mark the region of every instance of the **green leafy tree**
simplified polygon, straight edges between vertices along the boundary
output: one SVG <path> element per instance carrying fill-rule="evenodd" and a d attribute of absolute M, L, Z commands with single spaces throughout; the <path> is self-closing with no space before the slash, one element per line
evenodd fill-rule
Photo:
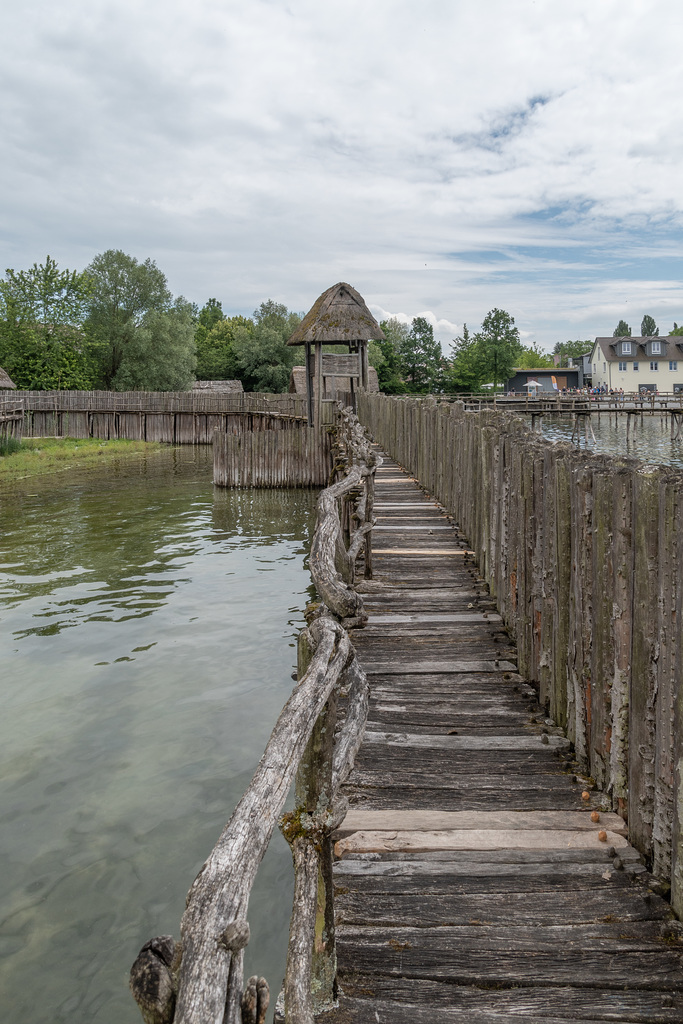
<path fill-rule="evenodd" d="M 570 341 L 557 342 L 553 349 L 553 354 L 560 356 L 560 366 L 566 366 L 568 358 L 576 359 L 590 351 L 593 343 L 589 340 L 568 340 Z"/>
<path fill-rule="evenodd" d="M 402 375 L 407 389 L 410 393 L 427 393 L 438 390 L 442 387 L 443 360 L 440 345 L 434 338 L 433 327 L 424 317 L 417 317 L 412 320 L 412 324 L 407 336 L 400 349 Z"/>
<path fill-rule="evenodd" d="M 482 323 L 481 329 L 476 336 L 483 375 L 496 386 L 510 377 L 522 350 L 518 328 L 514 326 L 514 318 L 506 311 L 494 308 L 487 314 Z"/>
<path fill-rule="evenodd" d="M 613 333 L 613 337 L 631 337 L 631 329 L 629 325 L 622 319 L 621 319 L 618 324 Z"/>
<path fill-rule="evenodd" d="M 524 369 L 541 368 L 549 368 L 555 366 L 553 357 L 547 353 L 542 351 L 537 345 L 522 348 L 517 358 L 517 367 Z"/>
<path fill-rule="evenodd" d="M 238 378 L 242 380 L 245 390 L 272 393 L 282 393 L 288 391 L 290 374 L 297 357 L 296 349 L 287 345 L 287 340 L 301 321 L 300 315 L 289 311 L 285 305 L 267 299 L 253 314 L 254 329 L 250 331 L 244 326 L 235 329 L 232 345 L 235 357 Z"/>
<path fill-rule="evenodd" d="M 220 301 L 214 298 L 209 298 L 205 305 L 197 315 L 196 319 L 195 342 L 198 348 L 208 334 L 216 325 L 225 318 Z"/>
<path fill-rule="evenodd" d="M 82 326 L 91 291 L 91 282 L 87 274 L 68 270 L 60 271 L 56 262 L 48 255 L 45 264 L 35 264 L 27 271 L 7 270 L 5 278 L 0 283 L 0 362 L 20 388 L 37 390 L 50 389 L 88 389 L 92 387 L 95 373 L 92 351 Z"/>
<path fill-rule="evenodd" d="M 393 317 L 379 323 L 386 338 L 376 343 L 381 352 L 383 360 L 377 367 L 379 387 L 381 392 L 389 394 L 400 394 L 405 393 L 406 389 L 401 373 L 401 351 L 407 340 L 409 332 L 408 326 Z"/>
<path fill-rule="evenodd" d="M 239 378 L 240 371 L 234 349 L 235 332 L 240 327 L 252 335 L 254 330 L 254 324 L 252 320 L 243 316 L 235 316 L 219 320 L 206 334 L 200 334 L 200 327 L 196 329 L 195 338 L 197 354 L 197 365 L 196 370 L 197 380 L 230 380 Z"/>
<path fill-rule="evenodd" d="M 465 322 L 462 334 L 452 341 L 450 362 L 445 375 L 445 388 L 450 393 L 470 393 L 478 391 L 483 381 L 483 367 L 477 337 L 472 335 Z"/>
<path fill-rule="evenodd" d="M 674 322 L 672 332 L 671 330 L 670 335 L 683 336 L 683 327 L 679 328 L 676 322 Z"/>
<path fill-rule="evenodd" d="M 153 309 L 144 314 L 140 323 L 134 330 L 112 384 L 113 390 L 181 391 L 189 389 L 193 381 L 196 362 L 194 339 L 195 326 L 192 305 L 180 296 L 170 309 L 162 311 Z"/>
<path fill-rule="evenodd" d="M 87 269 L 93 288 L 86 326 L 98 347 L 101 378 L 105 388 L 115 387 L 114 380 L 122 381 L 126 375 L 118 376 L 129 350 L 135 364 L 139 369 L 142 338 L 136 338 L 136 331 L 144 326 L 149 331 L 149 316 L 152 312 L 165 313 L 172 308 L 172 297 L 164 274 L 151 259 L 141 262 L 119 250 L 109 250 L 95 257 Z M 142 337 L 153 337 L 148 333 Z"/>
<path fill-rule="evenodd" d="M 643 317 L 641 324 L 641 337 L 655 337 L 659 336 L 659 330 L 653 317 L 646 313 Z"/>

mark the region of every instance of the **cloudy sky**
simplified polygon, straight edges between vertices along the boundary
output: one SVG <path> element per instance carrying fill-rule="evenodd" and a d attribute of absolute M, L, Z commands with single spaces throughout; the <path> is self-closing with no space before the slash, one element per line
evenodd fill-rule
<path fill-rule="evenodd" d="M 0 71 L 0 266 L 20 269 L 51 255 L 63 266 L 82 269 L 95 254 L 111 247 L 158 261 L 173 290 L 201 304 L 214 295 L 229 313 L 247 313 L 268 297 L 304 312 L 323 289 L 341 279 L 357 287 L 377 315 L 430 316 L 446 349 L 465 321 L 475 329 L 492 306 L 509 310 L 527 339 L 549 349 L 558 340 L 609 334 L 622 316 L 638 334 L 643 313 L 650 312 L 664 331 L 683 320 L 683 4 L 675 0 L 242 0 L 25 0 L 4 6 L 0 27 L 6 41 Z"/>

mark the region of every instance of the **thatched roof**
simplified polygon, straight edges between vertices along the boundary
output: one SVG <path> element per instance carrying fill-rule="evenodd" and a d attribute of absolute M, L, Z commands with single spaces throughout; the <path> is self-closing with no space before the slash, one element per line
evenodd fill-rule
<path fill-rule="evenodd" d="M 192 386 L 192 391 L 206 391 L 214 393 L 242 393 L 244 389 L 241 381 L 237 380 L 196 380 Z"/>
<path fill-rule="evenodd" d="M 383 339 L 384 335 L 379 325 L 370 312 L 360 294 L 348 284 L 341 282 L 326 290 L 316 301 L 288 341 L 288 345 L 302 345 L 309 342 L 340 343 L 344 344 L 353 341 L 365 341 L 371 339 Z"/>
<path fill-rule="evenodd" d="M 10 378 L 8 374 L 0 366 L 0 389 L 16 389 L 16 386 Z"/>
<path fill-rule="evenodd" d="M 307 394 L 306 382 L 306 370 L 305 366 L 294 366 L 291 371 L 289 386 L 289 393 L 304 396 Z M 368 392 L 373 393 L 379 393 L 379 388 L 377 370 L 371 366 L 368 369 Z M 346 392 L 350 392 L 351 388 L 350 378 L 347 376 L 334 376 L 335 389 L 339 393 Z M 327 379 L 329 392 L 332 378 L 328 377 Z"/>

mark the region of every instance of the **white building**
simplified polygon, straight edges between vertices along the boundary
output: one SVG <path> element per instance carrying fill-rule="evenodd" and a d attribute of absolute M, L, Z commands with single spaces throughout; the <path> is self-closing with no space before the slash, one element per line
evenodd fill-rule
<path fill-rule="evenodd" d="M 623 388 L 624 392 L 656 391 L 666 393 L 683 391 L 683 336 L 661 337 L 623 337 L 596 338 L 590 356 L 593 387 L 605 385 L 608 391 Z"/>

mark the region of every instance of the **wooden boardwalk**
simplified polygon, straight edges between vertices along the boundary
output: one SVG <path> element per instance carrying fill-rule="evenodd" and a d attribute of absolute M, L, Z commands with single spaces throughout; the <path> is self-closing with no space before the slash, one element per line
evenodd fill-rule
<path fill-rule="evenodd" d="M 338 963 L 341 991 L 338 1009 L 319 1018 L 327 1024 L 431 1024 L 439 1021 L 496 1024 L 525 1020 L 555 1024 L 574 1022 L 679 1022 L 683 1020 L 683 946 L 678 923 L 626 838 L 622 818 L 603 811 L 601 795 L 577 775 L 567 741 L 537 703 L 535 691 L 516 672 L 515 651 L 463 539 L 439 507 L 387 458 L 377 475 L 373 581 L 363 586 L 370 623 L 352 637 L 371 684 L 369 720 L 364 742 L 345 790 L 351 809 L 335 838 L 335 865 Z"/>

